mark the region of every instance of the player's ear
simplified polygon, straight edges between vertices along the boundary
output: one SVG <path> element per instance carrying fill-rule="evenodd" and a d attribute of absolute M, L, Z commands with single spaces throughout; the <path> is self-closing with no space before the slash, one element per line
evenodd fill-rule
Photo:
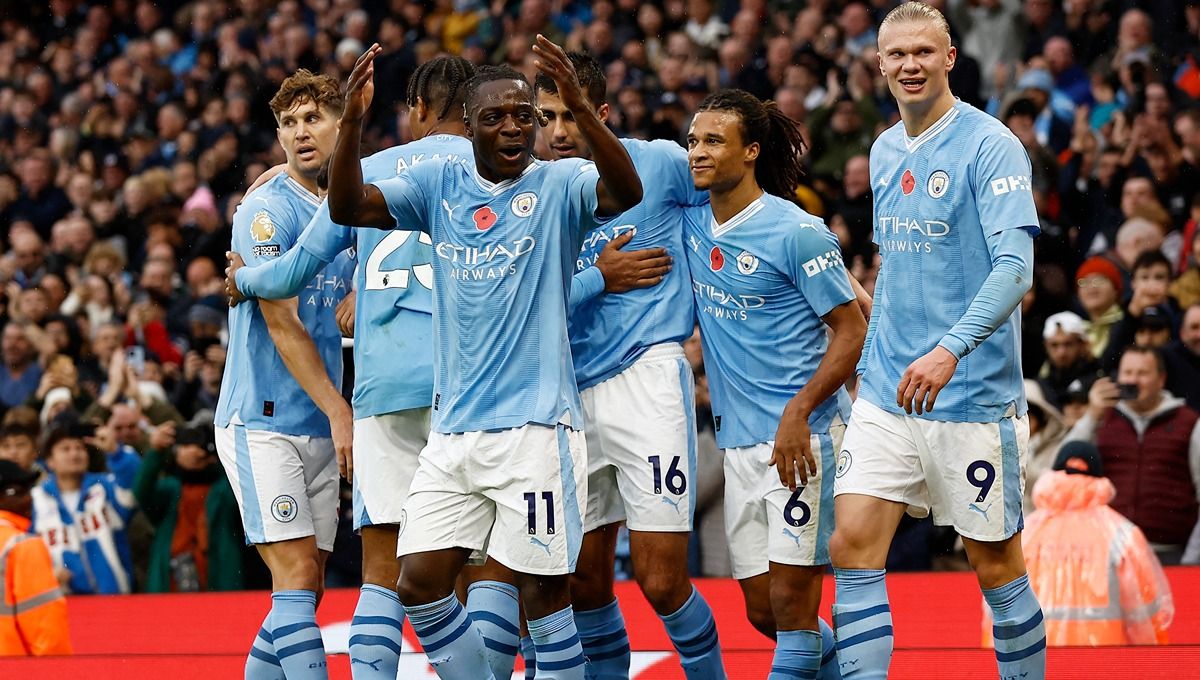
<path fill-rule="evenodd" d="M 610 114 L 610 107 L 607 102 L 601 104 L 597 110 L 597 115 L 601 121 L 607 123 L 608 118 Z"/>
<path fill-rule="evenodd" d="M 465 131 L 466 137 L 473 140 L 473 129 L 470 120 L 469 116 L 464 115 L 463 120 Z"/>
<path fill-rule="evenodd" d="M 948 71 L 953 69 L 955 65 L 956 61 L 957 54 L 957 50 L 955 46 L 951 45 L 948 50 L 947 55 L 947 62 L 946 67 Z"/>
<path fill-rule="evenodd" d="M 761 145 L 757 142 L 747 145 L 745 153 L 745 159 L 750 162 L 756 161 L 761 152 Z"/>
<path fill-rule="evenodd" d="M 415 110 L 416 108 L 416 118 L 420 121 L 424 122 L 429 113 L 428 106 L 422 97 L 418 96 L 416 99 Z"/>
<path fill-rule="evenodd" d="M 883 55 L 878 52 L 876 54 L 877 58 L 877 62 L 878 68 L 881 74 L 886 77 L 886 71 L 884 67 L 883 60 Z"/>

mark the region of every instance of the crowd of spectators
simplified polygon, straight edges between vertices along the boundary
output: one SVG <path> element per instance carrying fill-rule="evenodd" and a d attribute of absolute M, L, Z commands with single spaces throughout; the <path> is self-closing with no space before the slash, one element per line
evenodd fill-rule
<path fill-rule="evenodd" d="M 225 303 L 221 276 L 232 214 L 249 183 L 282 158 L 267 102 L 285 76 L 302 67 L 344 79 L 360 52 L 378 41 L 376 101 L 365 139 L 375 149 L 409 140 L 402 92 L 415 66 L 440 53 L 460 54 L 475 62 L 507 63 L 533 77 L 532 37 L 537 33 L 597 56 L 606 67 L 612 127 L 622 136 L 681 140 L 703 96 L 721 87 L 744 87 L 806 124 L 808 178 L 796 199 L 837 232 L 853 274 L 871 291 L 880 261 L 872 244 L 870 144 L 898 116 L 875 60 L 876 25 L 895 0 L 387 0 L 50 0 L 45 3 L 3 3 L 0 19 L 0 283 L 3 292 L 0 385 L 0 457 L 46 471 L 38 500 L 60 517 L 38 528 L 60 555 L 61 580 L 75 592 L 227 588 L 255 585 L 237 538 L 236 508 L 212 451 L 211 420 L 225 362 Z M 1030 489 L 1066 437 L 1097 441 L 1124 512 L 1143 529 L 1166 562 L 1200 559 L 1196 525 L 1200 446 L 1193 436 L 1200 400 L 1200 2 L 1189 0 L 934 0 L 947 15 L 959 51 L 950 82 L 956 96 L 999 117 L 1029 151 L 1040 222 L 1035 283 L 1024 303 L 1023 352 L 1034 426 Z M 927 523 L 905 523 L 898 566 L 929 567 L 950 547 Z M 720 574 L 719 524 L 710 522 L 694 562 L 697 572 Z M 107 581 L 70 567 L 98 556 L 125 572 Z M 719 480 L 707 504 L 719 509 Z"/>

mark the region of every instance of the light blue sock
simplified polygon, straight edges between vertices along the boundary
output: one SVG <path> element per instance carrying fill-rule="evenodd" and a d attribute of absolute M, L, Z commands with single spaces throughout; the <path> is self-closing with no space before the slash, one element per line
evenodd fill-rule
<path fill-rule="evenodd" d="M 254 640 L 246 661 L 244 672 L 244 680 L 285 680 L 284 672 L 276 655 L 270 631 L 270 613 L 269 611 Z"/>
<path fill-rule="evenodd" d="M 842 680 L 837 657 L 834 631 L 822 617 L 818 621 L 822 639 L 822 655 L 820 672 L 817 676 L 818 680 Z"/>
<path fill-rule="evenodd" d="M 891 612 L 888 603 L 884 570 L 856 569 L 835 569 L 836 595 L 833 613 L 838 661 L 842 677 L 848 680 L 886 680 L 893 649 L 893 633 Z"/>
<path fill-rule="evenodd" d="M 475 627 L 481 635 L 486 649 L 486 655 L 494 676 L 499 679 L 508 680 L 512 676 L 520 642 L 519 615 L 519 595 L 516 587 L 503 582 L 491 581 L 480 581 L 469 586 L 466 607 Z"/>
<path fill-rule="evenodd" d="M 424 605 L 406 606 L 405 610 L 430 663 L 442 680 L 495 680 L 487 661 L 483 640 L 455 595 L 451 594 L 440 600 Z"/>
<path fill-rule="evenodd" d="M 802 630 L 776 632 L 776 646 L 771 669 L 767 680 L 816 680 L 820 671 L 822 655 L 822 638 L 819 631 Z"/>
<path fill-rule="evenodd" d="M 524 671 L 525 675 L 525 680 L 534 680 L 536 672 L 536 653 L 535 646 L 531 637 L 525 635 L 520 638 L 520 650 L 524 661 L 525 667 Z M 499 679 L 503 680 L 509 679 Z"/>
<path fill-rule="evenodd" d="M 327 678 L 327 664 L 320 629 L 315 620 L 316 593 L 309 590 L 291 590 L 272 593 L 273 608 L 270 615 L 271 635 L 279 661 L 288 680 L 319 680 Z"/>
<path fill-rule="evenodd" d="M 360 596 L 351 622 L 349 642 L 349 651 L 352 680 L 395 680 L 402 646 L 401 642 L 404 610 L 395 591 L 373 584 L 364 584 L 360 590 Z"/>
<path fill-rule="evenodd" d="M 1042 610 L 1025 574 L 1009 583 L 991 590 L 983 590 L 983 594 L 992 611 L 994 623 L 993 628 L 995 651 L 1001 679 L 1018 678 L 1022 680 L 1041 680 L 1045 678 L 1046 656 L 1046 638 Z"/>
<path fill-rule="evenodd" d="M 607 606 L 592 610 L 575 612 L 575 620 L 586 661 L 586 677 L 590 680 L 623 680 L 629 677 L 630 671 L 631 651 L 623 617 L 617 599 Z"/>
<path fill-rule="evenodd" d="M 540 619 L 528 621 L 527 625 L 530 636 L 535 644 L 537 657 L 537 680 L 584 680 L 584 655 L 574 620 L 572 608 L 569 606 L 564 609 Z"/>
<path fill-rule="evenodd" d="M 715 621 L 710 606 L 693 586 L 692 594 L 678 611 L 662 617 L 666 630 L 680 658 L 680 663 L 687 680 L 718 680 L 726 678 Z"/>

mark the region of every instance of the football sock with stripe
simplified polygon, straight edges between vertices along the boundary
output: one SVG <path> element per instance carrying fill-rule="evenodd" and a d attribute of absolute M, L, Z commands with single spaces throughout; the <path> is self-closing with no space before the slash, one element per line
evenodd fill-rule
<path fill-rule="evenodd" d="M 1026 574 L 1009 583 L 991 590 L 983 590 L 983 594 L 993 614 L 993 636 L 1000 677 L 1027 680 L 1041 680 L 1045 678 L 1046 656 L 1046 637 L 1042 610 L 1030 585 Z"/>
<path fill-rule="evenodd" d="M 254 640 L 245 664 L 244 675 L 244 680 L 285 680 L 283 670 L 275 653 L 273 641 L 271 635 L 270 612 L 268 612 Z"/>
<path fill-rule="evenodd" d="M 360 595 L 351 623 L 348 647 L 352 678 L 356 680 L 395 680 L 401 651 L 402 630 L 404 610 L 394 590 L 372 584 L 364 584 L 360 590 Z"/>
<path fill-rule="evenodd" d="M 486 655 L 483 639 L 453 592 L 444 598 L 425 605 L 406 606 L 405 611 L 424 650 L 428 660 L 442 680 L 494 680 Z"/>
<path fill-rule="evenodd" d="M 822 637 L 818 631 L 806 630 L 795 630 L 791 631 L 776 631 L 776 647 L 768 680 L 816 680 L 820 671 L 822 655 Z"/>
<path fill-rule="evenodd" d="M 818 621 L 822 639 L 822 654 L 820 671 L 817 676 L 818 680 L 842 680 L 836 652 L 836 645 L 834 631 L 822 617 Z"/>
<path fill-rule="evenodd" d="M 836 595 L 833 613 L 838 660 L 842 677 L 848 680 L 885 680 L 893 650 L 893 628 L 885 581 L 886 570 L 835 569 Z"/>
<path fill-rule="evenodd" d="M 720 680 L 726 678 L 715 621 L 710 607 L 694 586 L 691 595 L 678 611 L 661 617 L 679 657 L 685 675 L 688 680 Z"/>
<path fill-rule="evenodd" d="M 320 680 L 328 677 L 326 658 L 320 629 L 315 619 L 316 593 L 309 590 L 289 590 L 272 593 L 272 611 L 270 615 L 271 633 L 276 655 L 288 680 Z"/>
<path fill-rule="evenodd" d="M 568 607 L 541 619 L 527 621 L 527 627 L 536 647 L 537 661 L 537 680 L 584 680 L 584 655 L 574 620 L 572 608 Z"/>
<path fill-rule="evenodd" d="M 483 638 L 487 659 L 495 677 L 504 680 L 511 678 L 520 643 L 518 590 L 512 585 L 496 581 L 479 581 L 469 586 L 466 607 L 475 627 Z"/>
<path fill-rule="evenodd" d="M 629 677 L 631 656 L 630 645 L 618 600 L 615 600 L 607 606 L 592 610 L 575 612 L 575 619 L 586 660 L 588 680 L 623 680 Z"/>
<path fill-rule="evenodd" d="M 525 676 L 525 680 L 534 680 L 536 672 L 536 655 L 535 646 L 531 637 L 525 635 L 520 638 L 520 649 L 524 662 L 525 667 L 524 672 Z"/>

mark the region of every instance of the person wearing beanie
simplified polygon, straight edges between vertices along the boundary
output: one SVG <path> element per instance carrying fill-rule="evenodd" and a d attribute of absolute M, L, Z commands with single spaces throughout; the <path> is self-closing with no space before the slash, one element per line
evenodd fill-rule
<path fill-rule="evenodd" d="M 1111 328 L 1125 316 L 1120 302 L 1124 287 L 1121 270 L 1112 260 L 1102 255 L 1097 255 L 1086 259 L 1076 272 L 1077 295 L 1090 321 L 1088 339 L 1092 353 L 1097 359 L 1103 357 L 1108 346 Z"/>
<path fill-rule="evenodd" d="M 1047 643 L 1052 646 L 1147 645 L 1166 644 L 1174 610 L 1172 594 L 1159 561 L 1141 530 L 1109 505 L 1117 493 L 1113 484 L 1105 475 L 1100 451 L 1091 442 L 1069 441 L 1060 449 L 1052 469 L 1039 479 L 1033 489 L 1034 512 L 1026 517 L 1023 546 L 1031 582 L 1044 608 Z M 984 629 L 985 644 L 990 644 L 991 623 L 985 614 Z"/>

